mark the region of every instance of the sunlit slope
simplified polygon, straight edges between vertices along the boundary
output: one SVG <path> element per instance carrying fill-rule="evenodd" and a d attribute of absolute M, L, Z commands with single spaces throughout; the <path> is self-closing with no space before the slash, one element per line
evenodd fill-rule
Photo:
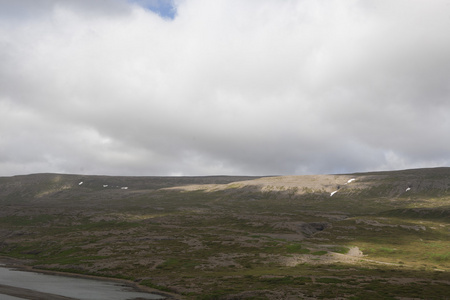
<path fill-rule="evenodd" d="M 188 177 L 131 177 L 109 176 L 93 176 L 54 174 L 37 174 L 9 177 L 0 177 L 0 202 L 29 202 L 43 198 L 53 200 L 66 196 L 89 195 L 96 192 L 102 192 L 106 194 L 111 191 L 124 190 L 131 193 L 162 189 L 201 190 L 208 192 L 222 190 L 236 189 L 242 192 L 258 191 L 311 197 L 321 200 L 326 200 L 332 193 L 334 198 L 348 198 L 352 199 L 361 198 L 371 199 L 376 198 L 407 199 L 406 200 L 425 198 L 439 198 L 448 196 L 450 188 L 450 168 L 434 168 L 413 170 L 335 175 L 280 176 L 270 177 L 226 176 Z"/>

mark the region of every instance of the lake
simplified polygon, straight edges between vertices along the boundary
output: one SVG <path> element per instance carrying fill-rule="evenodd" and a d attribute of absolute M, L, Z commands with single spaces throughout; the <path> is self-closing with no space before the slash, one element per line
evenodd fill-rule
<path fill-rule="evenodd" d="M 138 298 L 141 299 L 165 299 L 165 297 L 154 294 L 134 291 L 131 287 L 115 282 L 92 279 L 78 278 L 56 275 L 51 275 L 5 268 L 0 266 L 0 299 L 9 300 L 14 300 L 31 299 L 24 294 L 35 291 L 43 297 L 43 293 L 50 294 L 46 298 L 53 295 L 55 299 L 62 299 L 65 297 L 81 300 L 129 300 Z M 21 291 L 24 293 L 22 298 L 20 297 Z M 2 290 L 5 294 L 9 295 L 2 294 Z"/>

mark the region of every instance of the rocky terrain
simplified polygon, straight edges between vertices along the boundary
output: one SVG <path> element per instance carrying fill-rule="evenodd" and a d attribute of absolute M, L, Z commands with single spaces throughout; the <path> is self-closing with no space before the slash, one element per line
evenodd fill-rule
<path fill-rule="evenodd" d="M 450 167 L 398 171 L 332 175 L 252 177 L 215 176 L 209 177 L 126 177 L 49 174 L 38 174 L 0 178 L 0 255 L 17 259 L 37 270 L 48 270 L 131 280 L 147 287 L 170 292 L 187 299 L 360 299 L 443 299 L 450 289 Z"/>

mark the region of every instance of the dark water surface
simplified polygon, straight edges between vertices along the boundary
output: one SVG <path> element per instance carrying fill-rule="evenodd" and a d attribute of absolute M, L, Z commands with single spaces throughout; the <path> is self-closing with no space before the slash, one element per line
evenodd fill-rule
<path fill-rule="evenodd" d="M 82 300 L 128 300 L 137 298 L 142 299 L 164 299 L 165 297 L 158 295 L 149 293 L 132 291 L 132 288 L 117 283 L 92 279 L 76 278 L 64 276 L 44 274 L 17 270 L 0 267 L 0 285 L 8 286 L 36 291 L 42 293 L 47 293 Z M 2 294 L 0 290 L 0 299 L 5 300 L 30 299 L 12 296 Z"/>

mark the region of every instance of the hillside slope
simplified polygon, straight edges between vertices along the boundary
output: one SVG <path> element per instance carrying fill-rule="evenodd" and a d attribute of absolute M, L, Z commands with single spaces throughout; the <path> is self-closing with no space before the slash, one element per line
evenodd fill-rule
<path fill-rule="evenodd" d="M 0 254 L 24 260 L 35 268 L 129 279 L 154 288 L 173 291 L 188 299 L 287 299 L 291 298 L 330 299 L 340 297 L 441 299 L 450 288 L 450 168 L 437 168 L 399 171 L 333 175 L 254 177 L 213 176 L 209 177 L 130 177 L 39 174 L 0 178 Z"/>

